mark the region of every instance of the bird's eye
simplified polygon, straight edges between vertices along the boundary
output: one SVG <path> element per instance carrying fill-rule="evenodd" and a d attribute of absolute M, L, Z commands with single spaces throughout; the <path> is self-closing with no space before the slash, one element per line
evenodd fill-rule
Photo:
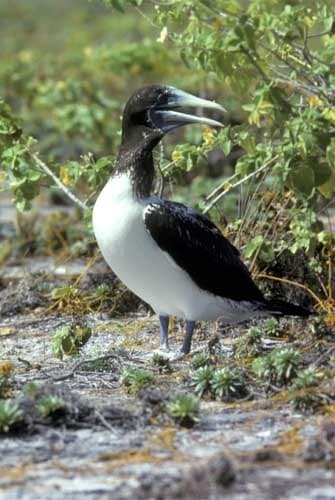
<path fill-rule="evenodd" d="M 148 126 L 149 118 L 147 111 L 148 110 L 144 110 L 137 112 L 133 113 L 132 118 L 132 122 L 137 125 L 143 125 Z"/>

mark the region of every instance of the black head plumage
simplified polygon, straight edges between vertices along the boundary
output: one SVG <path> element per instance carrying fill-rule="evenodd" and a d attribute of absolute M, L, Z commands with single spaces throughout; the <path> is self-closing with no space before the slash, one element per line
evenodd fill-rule
<path fill-rule="evenodd" d="M 213 126 L 223 126 L 220 122 L 203 117 L 178 111 L 182 107 L 211 108 L 222 111 L 226 111 L 221 106 L 214 102 L 199 98 L 171 86 L 163 85 L 150 85 L 137 90 L 129 99 L 124 109 L 122 121 L 122 137 L 121 146 L 116 166 L 117 171 L 126 171 L 130 172 L 136 196 L 143 197 L 150 195 L 154 174 L 152 151 L 165 134 L 178 127 L 191 123 L 201 123 Z"/>

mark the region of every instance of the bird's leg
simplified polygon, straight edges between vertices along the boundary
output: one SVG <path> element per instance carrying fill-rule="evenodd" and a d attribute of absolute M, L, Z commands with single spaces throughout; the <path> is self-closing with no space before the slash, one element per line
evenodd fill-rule
<path fill-rule="evenodd" d="M 182 349 L 181 348 L 182 353 L 187 354 L 190 352 L 192 339 L 193 333 L 195 326 L 195 321 L 192 321 L 186 320 L 186 331 L 183 344 Z"/>
<path fill-rule="evenodd" d="M 160 349 L 169 350 L 168 339 L 169 320 L 169 316 L 164 316 L 160 315 L 159 317 L 160 327 Z"/>

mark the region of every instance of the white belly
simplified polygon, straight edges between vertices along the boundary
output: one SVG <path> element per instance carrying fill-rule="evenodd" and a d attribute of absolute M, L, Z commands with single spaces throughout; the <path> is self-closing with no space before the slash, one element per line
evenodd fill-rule
<path fill-rule="evenodd" d="M 139 201 L 133 197 L 129 180 L 125 174 L 111 179 L 106 185 L 96 201 L 93 212 L 93 226 L 97 242 L 106 261 L 115 273 L 126 286 L 145 301 L 150 304 L 157 314 L 172 315 L 190 320 L 209 320 L 224 316 L 227 321 L 234 322 L 237 317 L 240 321 L 246 304 L 239 304 L 228 299 L 222 299 L 198 288 L 185 271 L 179 268 L 169 256 L 161 250 L 145 228 L 143 217 L 144 208 L 148 200 Z"/>

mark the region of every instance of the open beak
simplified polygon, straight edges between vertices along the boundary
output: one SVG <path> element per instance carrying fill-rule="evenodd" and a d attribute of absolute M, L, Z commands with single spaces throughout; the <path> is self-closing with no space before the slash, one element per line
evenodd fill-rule
<path fill-rule="evenodd" d="M 205 124 L 214 127 L 224 127 L 222 123 L 215 120 L 204 117 L 186 113 L 175 110 L 184 107 L 214 109 L 223 112 L 227 111 L 220 105 L 213 101 L 206 100 L 172 87 L 168 87 L 168 99 L 166 103 L 153 107 L 149 112 L 150 118 L 154 124 L 164 132 L 168 132 L 178 127 L 188 124 L 196 123 Z"/>

